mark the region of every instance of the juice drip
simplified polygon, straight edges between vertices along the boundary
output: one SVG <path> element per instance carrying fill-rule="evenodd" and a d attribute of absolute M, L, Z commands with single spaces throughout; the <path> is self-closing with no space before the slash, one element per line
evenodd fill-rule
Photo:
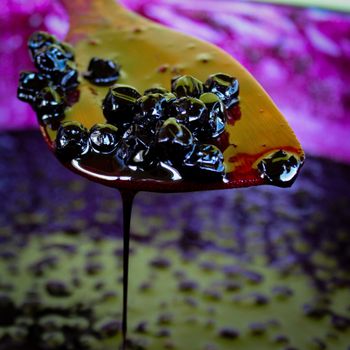
<path fill-rule="evenodd" d="M 136 191 L 128 190 L 124 190 L 120 192 L 122 198 L 123 214 L 123 298 L 122 321 L 122 343 L 121 350 L 127 350 L 127 317 L 128 295 L 128 285 L 129 263 L 129 257 L 130 235 L 130 227 L 132 208 L 133 200 L 136 194 Z"/>

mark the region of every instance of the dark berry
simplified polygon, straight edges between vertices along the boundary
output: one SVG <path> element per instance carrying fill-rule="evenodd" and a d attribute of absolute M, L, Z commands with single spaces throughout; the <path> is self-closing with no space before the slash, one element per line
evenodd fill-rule
<path fill-rule="evenodd" d="M 280 150 L 267 157 L 260 161 L 258 165 L 258 169 L 261 173 L 261 177 L 266 179 L 270 183 L 277 186 L 283 187 L 287 187 L 291 186 L 295 179 L 301 165 L 301 162 L 298 161 L 295 156 L 283 150 Z"/>
<path fill-rule="evenodd" d="M 141 124 L 133 124 L 125 133 L 121 142 L 120 143 L 117 153 L 120 159 L 122 159 L 125 164 L 131 166 L 136 166 L 142 169 L 146 169 L 150 167 L 155 164 L 156 158 L 154 155 L 154 147 L 155 143 L 154 138 L 154 130 L 148 127 Z"/>
<path fill-rule="evenodd" d="M 66 56 L 64 50 L 57 45 L 53 44 L 52 45 L 45 47 L 36 53 L 34 57 L 34 63 L 37 69 L 43 74 L 47 75 L 51 77 L 56 77 L 54 76 L 59 75 L 67 69 L 67 63 L 68 59 Z"/>
<path fill-rule="evenodd" d="M 215 138 L 219 136 L 223 132 L 225 128 L 226 118 L 226 110 L 224 105 L 220 98 L 216 95 L 212 93 L 205 93 L 200 96 L 200 100 L 204 103 L 208 110 L 209 114 L 208 123 L 202 126 L 200 133 L 200 137 L 209 138 Z"/>
<path fill-rule="evenodd" d="M 195 132 L 208 122 L 208 111 L 204 103 L 197 98 L 189 97 L 182 97 L 172 102 L 171 107 L 171 111 L 172 115 L 179 123 L 183 124 L 189 128 L 191 132 Z"/>
<path fill-rule="evenodd" d="M 58 122 L 64 118 L 64 111 L 66 107 L 66 104 L 59 94 L 51 87 L 46 87 L 38 92 L 35 98 L 35 102 L 34 106 L 33 106 L 37 114 L 39 121 L 44 124 L 48 124 Z"/>
<path fill-rule="evenodd" d="M 141 97 L 137 100 L 138 109 L 139 113 L 139 119 L 141 116 L 141 119 L 145 118 L 151 121 L 152 120 L 158 120 L 162 118 L 163 112 L 162 105 L 163 95 L 158 93 L 154 94 L 151 94 L 145 95 Z"/>
<path fill-rule="evenodd" d="M 111 60 L 98 58 L 95 57 L 90 60 L 87 73 L 83 77 L 88 80 L 93 84 L 100 86 L 106 86 L 114 84 L 118 80 L 120 73 L 119 74 L 120 68 L 115 62 Z"/>
<path fill-rule="evenodd" d="M 102 105 L 103 113 L 108 123 L 112 124 L 118 127 L 118 129 L 124 129 L 128 128 L 132 121 L 136 112 L 137 105 L 136 103 L 137 99 L 141 97 L 137 90 L 130 86 L 126 85 L 117 85 L 110 89 L 105 98 Z"/>
<path fill-rule="evenodd" d="M 217 95 L 224 103 L 226 108 L 230 108 L 236 104 L 237 104 L 239 100 L 238 96 L 239 92 L 239 84 L 237 79 L 228 75 L 221 73 L 217 73 L 219 74 L 214 74 L 209 77 L 205 83 L 206 88 L 208 92 L 211 92 Z"/>
<path fill-rule="evenodd" d="M 46 46 L 48 46 L 54 44 L 58 44 L 56 37 L 48 33 L 40 31 L 36 31 L 38 32 L 35 32 L 29 37 L 28 42 L 28 48 L 30 52 L 33 59 L 34 57 L 38 51 Z"/>
<path fill-rule="evenodd" d="M 60 42 L 59 45 L 63 50 L 65 53 L 65 54 L 68 59 L 73 61 L 75 57 L 74 51 L 72 46 L 69 44 L 65 42 Z"/>
<path fill-rule="evenodd" d="M 17 97 L 21 100 L 28 103 L 33 104 L 35 100 L 37 93 L 46 87 L 47 87 L 48 83 L 45 77 L 38 73 L 30 72 L 21 72 L 19 80 L 18 88 L 17 93 Z"/>
<path fill-rule="evenodd" d="M 147 89 L 144 91 L 144 95 L 155 94 L 163 94 L 168 93 L 168 90 L 164 89 L 166 88 L 160 87 L 154 87 L 152 88 Z"/>
<path fill-rule="evenodd" d="M 202 180 L 206 180 L 217 179 L 222 178 L 225 173 L 224 160 L 223 154 L 216 146 L 208 144 L 199 144 L 194 147 L 194 149 L 190 156 L 186 158 L 183 164 L 183 173 L 185 177 L 189 177 L 196 178 Z"/>
<path fill-rule="evenodd" d="M 67 62 L 66 68 L 58 74 L 55 75 L 52 79 L 53 83 L 55 84 L 65 91 L 74 89 L 79 85 L 78 78 L 78 72 L 74 63 L 70 62 Z"/>
<path fill-rule="evenodd" d="M 170 161 L 172 165 L 181 164 L 184 158 L 192 151 L 194 146 L 192 134 L 189 129 L 185 126 L 177 122 L 175 118 L 168 118 L 163 124 L 159 130 L 157 138 L 157 148 L 159 155 L 160 159 L 164 161 Z"/>
<path fill-rule="evenodd" d="M 108 124 L 96 124 L 91 128 L 90 133 L 90 144 L 93 150 L 98 153 L 104 154 L 108 154 L 112 153 L 116 150 L 118 143 L 118 130 L 115 126 Z"/>
<path fill-rule="evenodd" d="M 79 123 L 71 121 L 62 124 L 58 130 L 55 142 L 55 151 L 59 157 L 65 160 L 71 160 L 75 158 L 81 157 L 82 155 L 86 154 L 89 148 L 89 136 L 88 132 L 85 127 Z"/>
<path fill-rule="evenodd" d="M 185 75 L 183 76 L 175 77 L 171 82 L 171 91 L 177 95 L 177 97 L 191 96 L 192 97 L 198 97 L 204 92 L 204 88 L 203 83 L 199 80 L 189 75 Z"/>
<path fill-rule="evenodd" d="M 54 44 L 60 47 L 68 60 L 74 60 L 74 52 L 72 46 L 67 43 L 63 42 L 59 42 L 55 36 L 45 32 L 37 31 L 30 36 L 28 40 L 28 47 L 32 58 L 34 59 L 34 57 L 38 52 L 44 48 Z"/>

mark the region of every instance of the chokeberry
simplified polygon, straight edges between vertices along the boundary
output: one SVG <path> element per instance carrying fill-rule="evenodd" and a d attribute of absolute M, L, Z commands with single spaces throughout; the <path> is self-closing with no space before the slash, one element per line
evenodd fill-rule
<path fill-rule="evenodd" d="M 65 54 L 68 59 L 69 60 L 74 61 L 75 56 L 73 48 L 71 45 L 65 42 L 59 42 L 59 45 L 63 50 Z"/>
<path fill-rule="evenodd" d="M 108 124 L 96 124 L 90 129 L 90 133 L 89 138 L 91 147 L 94 152 L 102 154 L 110 154 L 117 150 L 116 149 L 118 144 L 118 130 L 115 126 Z"/>
<path fill-rule="evenodd" d="M 39 121 L 44 124 L 51 124 L 61 120 L 64 118 L 64 111 L 66 107 L 66 103 L 58 93 L 51 87 L 46 87 L 38 92 L 35 98 L 35 102 L 33 106 L 37 114 Z"/>
<path fill-rule="evenodd" d="M 204 87 L 202 82 L 192 76 L 188 75 L 183 75 L 185 76 L 181 76 L 173 78 L 171 82 L 171 88 L 172 92 L 176 94 L 178 98 L 179 97 L 189 96 L 194 97 L 199 97 L 204 91 Z"/>
<path fill-rule="evenodd" d="M 150 94 L 142 96 L 137 100 L 138 109 L 139 113 L 139 117 L 149 119 L 150 121 L 154 120 L 158 120 L 162 118 L 163 111 L 162 107 L 162 103 L 163 95 L 158 93 L 154 93 L 156 94 Z"/>
<path fill-rule="evenodd" d="M 208 118 L 208 111 L 204 103 L 200 100 L 196 98 L 190 97 L 182 97 L 172 102 L 171 107 L 171 116 L 175 118 L 179 123 L 183 124 L 190 129 L 191 132 L 195 132 L 203 126 L 207 122 Z"/>
<path fill-rule="evenodd" d="M 163 94 L 168 93 L 168 90 L 164 89 L 166 88 L 160 87 L 154 87 L 152 88 L 147 89 L 144 91 L 144 95 L 155 94 Z"/>
<path fill-rule="evenodd" d="M 154 155 L 154 131 L 148 128 L 143 125 L 137 124 L 132 124 L 129 128 L 124 134 L 122 139 L 119 145 L 117 153 L 119 158 L 128 166 L 136 166 L 140 169 L 147 169 L 154 165 L 156 161 L 156 157 Z"/>
<path fill-rule="evenodd" d="M 58 44 L 56 37 L 48 33 L 40 31 L 36 31 L 38 32 L 35 32 L 29 37 L 28 42 L 28 48 L 33 59 L 37 52 L 46 46 L 48 46 L 54 44 Z"/>
<path fill-rule="evenodd" d="M 157 151 L 161 160 L 165 161 L 169 161 L 173 165 L 180 164 L 183 160 L 192 150 L 194 146 L 193 141 L 194 143 L 193 137 L 191 131 L 187 127 L 183 125 L 178 123 L 175 118 L 168 118 L 163 124 L 160 128 L 157 137 Z"/>
<path fill-rule="evenodd" d="M 205 83 L 206 90 L 215 94 L 222 100 L 226 108 L 230 108 L 236 104 L 237 104 L 239 100 L 238 96 L 239 92 L 239 84 L 237 79 L 233 77 L 226 74 L 221 73 L 217 73 L 210 76 Z"/>
<path fill-rule="evenodd" d="M 279 150 L 259 162 L 257 167 L 260 172 L 262 177 L 266 179 L 270 183 L 282 187 L 288 187 L 292 185 L 296 177 L 296 175 L 300 168 L 301 162 L 297 160 L 295 156 L 283 150 Z"/>
<path fill-rule="evenodd" d="M 118 80 L 120 73 L 120 67 L 113 60 L 98 58 L 95 57 L 90 60 L 87 73 L 84 74 L 84 78 L 88 80 L 93 84 L 100 86 L 106 86 L 114 84 Z"/>
<path fill-rule="evenodd" d="M 36 96 L 41 90 L 48 86 L 48 82 L 45 77 L 38 73 L 32 72 L 21 72 L 20 75 L 18 87 L 17 92 L 17 97 L 21 100 L 30 104 L 34 104 Z"/>
<path fill-rule="evenodd" d="M 226 118 L 226 109 L 223 103 L 220 98 L 216 95 L 212 93 L 205 93 L 200 96 L 200 100 L 204 103 L 207 108 L 209 113 L 209 117 L 206 125 L 203 125 L 198 136 L 205 138 L 215 138 L 219 136 L 223 132 L 225 128 Z"/>
<path fill-rule="evenodd" d="M 215 146 L 210 144 L 196 144 L 193 151 L 184 161 L 182 170 L 184 177 L 196 178 L 200 178 L 202 180 L 209 180 L 222 178 L 225 174 L 224 159 L 222 152 Z"/>
<path fill-rule="evenodd" d="M 57 154 L 61 159 L 66 160 L 71 160 L 75 158 L 78 158 L 86 154 L 89 148 L 89 134 L 86 128 L 81 124 L 77 122 L 71 121 L 62 124 L 58 129 L 54 147 Z"/>
<path fill-rule="evenodd" d="M 63 50 L 57 45 L 53 44 L 49 46 L 46 46 L 35 54 L 34 59 L 34 63 L 37 69 L 43 74 L 53 77 L 58 74 L 59 74 L 67 69 L 67 63 L 68 59 Z"/>
<path fill-rule="evenodd" d="M 53 77 L 52 78 L 53 83 L 58 86 L 65 91 L 71 90 L 76 88 L 79 84 L 78 79 L 78 72 L 74 63 L 68 61 L 66 65 L 66 68 L 58 74 L 57 74 Z"/>
<path fill-rule="evenodd" d="M 112 124 L 116 126 L 121 130 L 128 128 L 132 121 L 136 112 L 137 104 L 137 99 L 141 97 L 138 91 L 132 87 L 127 85 L 121 85 L 119 84 L 114 87 L 110 89 L 102 103 L 102 107 L 103 113 L 108 123 Z"/>

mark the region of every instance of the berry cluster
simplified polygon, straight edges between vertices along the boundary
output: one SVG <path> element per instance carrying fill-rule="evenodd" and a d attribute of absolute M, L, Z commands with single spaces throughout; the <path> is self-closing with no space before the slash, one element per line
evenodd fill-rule
<path fill-rule="evenodd" d="M 225 74 L 212 74 L 204 84 L 192 76 L 182 76 L 174 78 L 171 83 L 171 92 L 161 88 L 152 88 L 145 91 L 142 96 L 134 87 L 119 84 L 112 87 L 107 94 L 102 103 L 102 108 L 107 124 L 97 124 L 89 131 L 79 124 L 75 122 L 64 123 L 59 129 L 56 140 L 56 153 L 65 159 L 71 159 L 84 156 L 93 153 L 112 155 L 125 166 L 140 171 L 149 171 L 163 165 L 170 166 L 178 172 L 182 178 L 193 178 L 199 176 L 203 179 L 217 179 L 222 177 L 225 173 L 222 153 L 214 144 L 217 137 L 224 132 L 226 120 L 226 109 L 231 107 L 238 103 L 238 83 L 236 79 Z"/>
<path fill-rule="evenodd" d="M 28 47 L 35 66 L 39 72 L 32 72 L 28 71 L 20 73 L 19 83 L 17 93 L 19 99 L 30 104 L 36 112 L 40 123 L 54 127 L 64 118 L 64 111 L 68 104 L 68 93 L 73 90 L 78 86 L 78 72 L 74 60 L 74 54 L 72 49 L 68 44 L 58 41 L 54 36 L 44 32 L 35 32 L 30 37 L 28 41 Z"/>

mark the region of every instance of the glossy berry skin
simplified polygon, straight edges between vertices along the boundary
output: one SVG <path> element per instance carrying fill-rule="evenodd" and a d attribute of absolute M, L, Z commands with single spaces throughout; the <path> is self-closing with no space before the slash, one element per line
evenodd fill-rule
<path fill-rule="evenodd" d="M 75 57 L 74 51 L 73 47 L 69 44 L 65 42 L 59 42 L 59 46 L 61 47 L 65 54 L 68 60 L 74 61 Z"/>
<path fill-rule="evenodd" d="M 175 118 L 168 118 L 163 124 L 160 128 L 157 137 L 157 153 L 160 159 L 164 161 L 169 162 L 173 165 L 181 164 L 183 160 L 188 154 L 192 152 L 194 146 L 194 142 L 192 134 L 189 129 L 185 126 L 177 122 Z"/>
<path fill-rule="evenodd" d="M 239 102 L 239 97 L 238 99 L 239 91 L 239 84 L 237 79 L 228 75 L 221 73 L 210 75 L 205 84 L 207 92 L 211 92 L 217 95 L 222 101 L 227 109 L 232 107 Z"/>
<path fill-rule="evenodd" d="M 108 123 L 115 125 L 118 129 L 122 130 L 126 130 L 130 125 L 133 119 L 136 112 L 137 105 L 137 101 L 141 96 L 137 90 L 130 86 L 126 85 L 117 85 L 110 89 L 102 103 L 102 107 L 103 113 Z"/>
<path fill-rule="evenodd" d="M 114 126 L 109 124 L 95 124 L 90 130 L 89 139 L 91 148 L 95 153 L 104 154 L 111 154 L 115 152 L 117 148 L 119 139 L 118 133 L 118 129 Z"/>
<path fill-rule="evenodd" d="M 183 165 L 182 172 L 184 177 L 190 178 L 194 180 L 196 179 L 199 181 L 205 180 L 203 181 L 217 180 L 223 177 L 225 173 L 224 160 L 223 154 L 216 146 L 209 144 L 197 144 L 194 149 L 190 156 L 185 159 Z"/>
<path fill-rule="evenodd" d="M 162 115 L 162 107 L 161 103 L 163 94 L 155 93 L 154 94 L 150 94 L 142 96 L 137 100 L 138 109 L 140 116 L 145 117 L 151 119 L 160 119 Z"/>
<path fill-rule="evenodd" d="M 58 45 L 51 45 L 41 50 L 35 55 L 34 59 L 34 63 L 37 69 L 43 74 L 45 74 L 51 77 L 60 72 L 63 72 L 67 67 L 67 62 L 68 60 L 63 51 Z"/>
<path fill-rule="evenodd" d="M 20 75 L 18 87 L 17 92 L 17 97 L 22 101 L 29 103 L 33 105 L 35 101 L 36 95 L 43 89 L 48 86 L 48 82 L 45 77 L 38 73 L 32 72 L 21 72 Z"/>
<path fill-rule="evenodd" d="M 104 59 L 95 57 L 90 60 L 87 73 L 84 74 L 84 78 L 91 82 L 93 84 L 99 86 L 108 86 L 114 84 L 118 80 L 120 73 L 119 74 L 120 69 L 119 65 L 118 65 L 112 60 Z"/>
<path fill-rule="evenodd" d="M 150 168 L 155 164 L 157 160 L 154 154 L 154 130 L 141 124 L 132 124 L 129 128 L 124 134 L 122 139 L 119 145 L 117 153 L 118 157 L 123 161 L 125 165 L 130 166 L 135 166 L 142 170 L 146 170 Z"/>
<path fill-rule="evenodd" d="M 147 89 L 144 91 L 144 95 L 155 94 L 165 94 L 169 92 L 169 91 L 162 87 L 154 87 L 152 88 Z"/>
<path fill-rule="evenodd" d="M 204 103 L 207 108 L 209 113 L 209 117 L 206 125 L 203 126 L 198 134 L 199 138 L 216 138 L 225 131 L 226 115 L 226 109 L 223 103 L 220 98 L 216 95 L 212 93 L 205 93 L 200 96 L 200 100 Z"/>
<path fill-rule="evenodd" d="M 204 91 L 204 87 L 202 82 L 192 76 L 188 75 L 183 75 L 185 76 L 181 76 L 173 78 L 171 82 L 171 91 L 178 97 L 190 96 L 193 97 L 199 97 Z"/>
<path fill-rule="evenodd" d="M 171 116 L 175 118 L 179 123 L 183 124 L 188 127 L 191 132 L 195 132 L 201 128 L 207 123 L 208 117 L 208 111 L 204 103 L 197 98 L 189 97 L 181 97 L 173 102 L 171 105 Z"/>
<path fill-rule="evenodd" d="M 74 60 L 74 52 L 72 47 L 67 43 L 63 42 L 59 42 L 55 36 L 45 32 L 37 31 L 32 34 L 29 38 L 27 43 L 32 59 L 33 59 L 36 54 L 45 47 L 47 47 L 54 44 L 60 47 L 64 53 L 67 59 Z"/>
<path fill-rule="evenodd" d="M 35 32 L 29 37 L 28 42 L 28 48 L 31 54 L 32 58 L 36 55 L 38 51 L 47 46 L 49 46 L 53 44 L 58 44 L 56 37 L 48 33 L 40 31 L 36 31 L 38 32 Z"/>
<path fill-rule="evenodd" d="M 64 111 L 66 107 L 66 104 L 61 97 L 53 88 L 49 87 L 45 87 L 45 88 L 38 92 L 35 99 L 34 108 L 37 114 L 40 123 L 44 124 L 48 124 L 58 122 L 64 118 Z"/>
<path fill-rule="evenodd" d="M 86 128 L 80 123 L 71 121 L 62 124 L 58 130 L 54 146 L 57 156 L 63 160 L 67 160 L 66 161 L 81 157 L 86 154 L 89 148 L 89 134 Z"/>
<path fill-rule="evenodd" d="M 79 85 L 78 76 L 78 72 L 74 63 L 70 62 L 67 62 L 66 68 L 58 74 L 55 75 L 52 79 L 53 83 L 58 86 L 64 91 L 66 91 L 74 89 Z"/>
<path fill-rule="evenodd" d="M 280 150 L 267 157 L 260 162 L 259 161 L 258 168 L 262 177 L 266 179 L 270 183 L 282 187 L 287 187 L 291 186 L 295 179 L 295 175 L 298 171 L 300 167 L 300 164 L 294 155 L 282 150 Z"/>

